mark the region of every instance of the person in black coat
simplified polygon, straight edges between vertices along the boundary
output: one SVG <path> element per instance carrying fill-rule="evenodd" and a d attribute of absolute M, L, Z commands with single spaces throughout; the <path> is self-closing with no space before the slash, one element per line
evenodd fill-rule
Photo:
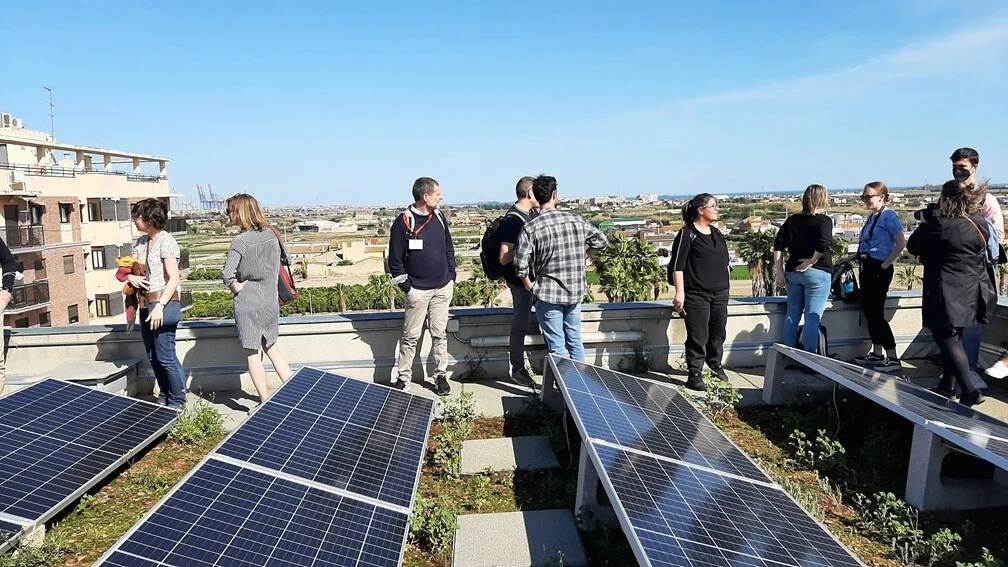
<path fill-rule="evenodd" d="M 0 287 L 0 319 L 3 312 L 12 300 L 12 294 L 17 272 L 17 261 L 15 257 L 2 239 L 0 239 L 0 266 L 2 266 L 2 287 Z M 0 334 L 0 395 L 2 396 L 5 385 L 5 375 L 6 371 L 5 358 L 5 346 L 3 342 L 3 335 Z M 0 333 L 3 331 L 3 325 L 0 323 Z"/>
<path fill-rule="evenodd" d="M 730 285 L 728 248 L 724 237 L 714 224 L 719 217 L 719 209 L 714 197 L 706 192 L 694 197 L 683 209 L 683 226 L 673 242 L 672 255 L 668 268 L 668 280 L 675 290 L 674 307 L 684 317 L 686 325 L 685 355 L 688 372 L 687 387 L 694 390 L 705 391 L 702 373 L 704 362 L 722 380 L 728 379 L 722 367 L 723 344 L 726 338 L 727 310 Z"/>
<path fill-rule="evenodd" d="M 938 385 L 931 390 L 951 398 L 955 396 L 957 384 L 961 392 L 960 403 L 969 407 L 985 400 L 970 378 L 969 363 L 961 341 L 963 329 L 989 320 L 996 305 L 997 298 L 988 270 L 987 225 L 980 213 L 982 204 L 975 186 L 949 180 L 942 187 L 939 212 L 930 208 L 925 214 L 925 220 L 913 233 L 907 243 L 907 250 L 920 258 L 924 268 L 922 310 L 923 326 L 929 328 L 941 352 L 944 373 Z"/>

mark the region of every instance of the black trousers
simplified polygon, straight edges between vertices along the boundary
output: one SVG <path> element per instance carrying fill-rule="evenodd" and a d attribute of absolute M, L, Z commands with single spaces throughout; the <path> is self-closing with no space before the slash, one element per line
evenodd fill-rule
<path fill-rule="evenodd" d="M 885 304 L 888 291 L 894 275 L 894 266 L 882 270 L 882 261 L 870 257 L 862 260 L 860 273 L 861 301 L 871 340 L 873 345 L 877 344 L 886 349 L 893 349 L 897 346 L 890 326 L 885 317 Z"/>
<path fill-rule="evenodd" d="M 729 296 L 729 289 L 715 292 L 693 289 L 686 289 L 684 303 L 686 332 L 685 355 L 688 370 L 690 374 L 701 374 L 705 361 L 710 369 L 720 368 L 723 354 L 723 345 L 726 338 L 727 308 Z"/>
<path fill-rule="evenodd" d="M 962 341 L 962 334 L 963 328 L 950 328 L 932 330 L 933 338 L 939 348 L 943 364 L 943 375 L 938 387 L 951 392 L 956 390 L 957 385 L 959 393 L 970 393 L 977 389 L 970 374 L 969 363 Z"/>

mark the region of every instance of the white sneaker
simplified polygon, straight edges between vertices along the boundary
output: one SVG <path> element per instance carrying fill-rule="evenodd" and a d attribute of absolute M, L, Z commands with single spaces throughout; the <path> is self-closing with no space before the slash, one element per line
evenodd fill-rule
<path fill-rule="evenodd" d="M 986 370 L 986 373 L 989 377 L 997 379 L 1002 379 L 1008 377 L 1008 366 L 1002 361 L 1000 360 L 992 366 Z"/>

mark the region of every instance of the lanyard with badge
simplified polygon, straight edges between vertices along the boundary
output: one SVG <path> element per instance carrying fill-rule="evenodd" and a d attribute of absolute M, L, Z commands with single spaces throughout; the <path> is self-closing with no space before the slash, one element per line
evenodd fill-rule
<path fill-rule="evenodd" d="M 409 231 L 412 236 L 408 241 L 408 250 L 423 250 L 423 240 L 419 236 L 420 232 L 432 221 L 434 216 L 437 213 L 433 212 L 428 216 L 427 220 L 414 231 L 410 230 Z"/>

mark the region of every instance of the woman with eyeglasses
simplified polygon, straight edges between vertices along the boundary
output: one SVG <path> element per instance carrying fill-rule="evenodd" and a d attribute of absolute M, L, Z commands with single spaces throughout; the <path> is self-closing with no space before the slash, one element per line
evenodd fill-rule
<path fill-rule="evenodd" d="M 972 406 L 985 400 L 971 377 L 968 358 L 962 342 L 963 329 L 987 322 L 993 315 L 998 300 L 988 273 L 988 226 L 982 215 L 982 196 L 974 185 L 952 180 L 942 186 L 939 214 L 928 214 L 908 239 L 907 250 L 919 257 L 924 267 L 922 307 L 922 322 L 930 331 L 940 351 L 943 362 L 943 377 L 932 391 L 951 399 L 956 396 L 958 387 L 961 405 Z"/>
<path fill-rule="evenodd" d="M 266 220 L 255 198 L 247 194 L 237 194 L 227 199 L 226 204 L 229 221 L 243 231 L 232 240 L 223 271 L 223 281 L 233 292 L 234 314 L 240 343 L 246 354 L 250 376 L 261 402 L 265 402 L 269 395 L 261 351 L 269 358 L 282 382 L 291 376 L 290 366 L 278 345 L 279 314 L 278 283 L 281 249 L 280 239 Z"/>
<path fill-rule="evenodd" d="M 902 223 L 897 213 L 886 206 L 889 200 L 888 188 L 882 181 L 875 181 L 865 185 L 861 198 L 870 212 L 861 229 L 858 250 L 860 273 L 861 301 L 872 343 L 872 351 L 865 355 L 854 358 L 856 363 L 871 367 L 880 372 L 899 371 L 902 367 L 896 352 L 896 343 L 890 326 L 885 317 L 885 304 L 894 273 L 893 264 L 906 246 Z"/>
<path fill-rule="evenodd" d="M 713 224 L 719 219 L 719 208 L 713 196 L 703 192 L 695 197 L 683 207 L 683 226 L 673 242 L 672 257 L 668 266 L 668 281 L 675 289 L 674 308 L 685 318 L 686 330 L 685 352 L 688 375 L 686 386 L 691 389 L 701 391 L 705 390 L 702 372 L 704 363 L 722 380 L 728 380 L 721 363 L 726 336 L 727 312 L 730 285 L 728 248 L 724 236 Z"/>
<path fill-rule="evenodd" d="M 787 346 L 797 346 L 799 322 L 804 312 L 805 323 L 802 335 L 802 349 L 816 354 L 819 341 L 819 327 L 829 294 L 833 270 L 832 253 L 832 219 L 824 214 L 828 204 L 828 194 L 825 187 L 814 184 L 807 187 L 802 198 L 802 211 L 787 218 L 776 235 L 774 243 L 774 269 L 776 286 L 787 288 L 787 314 L 785 319 L 784 340 Z M 785 264 L 783 257 L 785 250 L 789 256 Z"/>

